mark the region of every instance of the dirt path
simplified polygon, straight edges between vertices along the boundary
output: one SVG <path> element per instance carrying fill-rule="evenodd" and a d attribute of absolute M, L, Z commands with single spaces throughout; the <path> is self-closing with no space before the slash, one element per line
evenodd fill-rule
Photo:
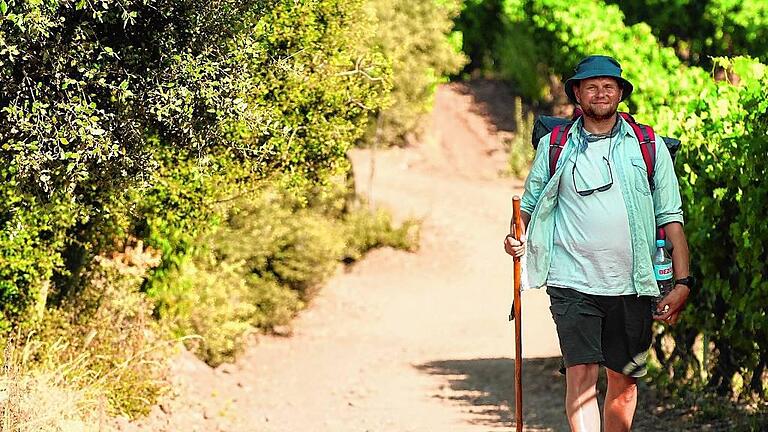
<path fill-rule="evenodd" d="M 212 370 L 185 353 L 175 364 L 173 374 L 179 397 L 161 404 L 145 421 L 123 426 L 123 430 L 158 431 L 467 431 L 512 430 L 514 351 L 513 326 L 507 320 L 511 295 L 512 264 L 500 246 L 508 225 L 512 194 L 520 192 L 521 182 L 497 177 L 505 157 L 485 109 L 465 86 L 453 85 L 440 88 L 426 137 L 415 147 L 375 152 L 374 184 L 370 185 L 371 151 L 356 151 L 352 154 L 358 187 L 364 193 L 371 192 L 376 204 L 390 208 L 398 217 L 416 216 L 424 219 L 421 247 L 417 254 L 384 249 L 372 252 L 363 261 L 340 273 L 322 290 L 313 305 L 296 319 L 292 337 L 260 337 L 237 363 Z M 563 379 L 556 373 L 559 351 L 545 293 L 537 291 L 524 293 L 524 373 L 526 430 L 567 431 L 562 405 Z"/>

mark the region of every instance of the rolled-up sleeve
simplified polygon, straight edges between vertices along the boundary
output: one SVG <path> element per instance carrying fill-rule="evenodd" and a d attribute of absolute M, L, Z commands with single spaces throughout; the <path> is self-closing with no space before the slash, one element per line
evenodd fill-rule
<path fill-rule="evenodd" d="M 549 178 L 549 164 L 548 157 L 549 153 L 548 148 L 549 134 L 543 137 L 539 142 L 534 160 L 530 171 L 525 182 L 525 188 L 521 202 L 521 210 L 529 214 L 532 214 L 538 202 L 542 192 Z"/>
<path fill-rule="evenodd" d="M 658 227 L 674 222 L 684 223 L 681 198 L 678 181 L 674 171 L 674 166 L 669 152 L 662 138 L 658 137 L 656 148 L 656 158 L 654 176 L 655 189 L 653 193 L 653 200 L 655 213 L 656 225 Z"/>

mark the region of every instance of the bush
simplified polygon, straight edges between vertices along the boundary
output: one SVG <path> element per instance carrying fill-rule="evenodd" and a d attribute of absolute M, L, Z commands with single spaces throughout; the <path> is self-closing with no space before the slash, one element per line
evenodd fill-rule
<path fill-rule="evenodd" d="M 530 168 L 534 158 L 535 152 L 531 144 L 531 137 L 533 133 L 534 120 L 534 116 L 533 112 L 524 110 L 522 98 L 516 96 L 514 108 L 514 119 L 516 127 L 514 138 L 506 143 L 508 147 L 508 173 L 519 178 L 525 178 Z"/>
<path fill-rule="evenodd" d="M 20 330 L 22 335 L 27 334 L 19 367 L 22 374 L 33 376 L 37 374 L 54 378 L 62 387 L 79 389 L 83 398 L 81 403 L 92 406 L 98 403 L 106 414 L 133 416 L 146 413 L 166 386 L 164 379 L 165 367 L 162 360 L 168 353 L 168 345 L 158 337 L 161 331 L 152 318 L 153 303 L 139 289 L 148 269 L 158 263 L 158 255 L 138 242 L 124 246 L 124 252 L 108 257 L 98 257 L 91 270 L 85 277 L 84 289 L 75 296 L 63 300 L 60 306 L 48 309 L 37 325 Z"/>
<path fill-rule="evenodd" d="M 16 189 L 15 180 L 11 180 L 0 183 L 0 335 L 8 332 L 17 324 L 25 320 L 39 318 L 45 308 L 51 286 L 50 280 L 56 270 L 61 268 L 64 262 L 62 251 L 67 241 L 66 232 L 75 222 L 72 206 L 57 198 L 46 203 L 29 194 L 21 193 Z"/>
<path fill-rule="evenodd" d="M 218 260 L 225 262 L 243 262 L 248 272 L 262 278 L 282 284 L 297 292 L 304 301 L 311 297 L 310 290 L 333 274 L 344 246 L 344 239 L 336 234 L 338 230 L 337 222 L 309 209 L 295 211 L 282 202 L 279 195 L 267 193 L 249 202 L 242 202 L 229 218 L 226 225 L 211 238 L 210 244 Z"/>
<path fill-rule="evenodd" d="M 232 361 L 243 349 L 248 336 L 259 328 L 266 329 L 287 323 L 303 305 L 297 293 L 274 282 L 265 281 L 254 275 L 249 275 L 243 263 L 218 262 L 211 254 L 201 254 L 171 272 L 174 282 L 161 291 L 157 297 L 161 304 L 160 317 L 172 330 L 175 336 L 183 339 L 186 347 L 207 363 L 214 366 L 227 361 Z"/>
<path fill-rule="evenodd" d="M 429 0 L 421 2 L 402 0 L 367 0 L 367 9 L 374 17 L 376 24 L 372 43 L 383 52 L 392 65 L 390 101 L 386 109 L 380 111 L 378 120 L 371 125 L 375 130 L 369 131 L 368 141 L 377 140 L 386 145 L 404 145 L 408 134 L 419 133 L 419 121 L 431 109 L 434 93 L 438 84 L 445 81 L 447 76 L 458 73 L 466 61 L 460 47 L 461 34 L 453 31 L 453 17 L 457 15 L 459 3 L 454 0 Z"/>
<path fill-rule="evenodd" d="M 407 221 L 399 228 L 392 228 L 390 216 L 380 211 L 375 214 L 359 209 L 346 213 L 338 206 L 339 190 L 326 190 L 325 199 L 314 199 L 315 206 L 303 207 L 297 196 L 288 196 L 276 189 L 270 189 L 238 201 L 218 229 L 200 239 L 195 254 L 154 285 L 153 295 L 160 303 L 159 313 L 162 321 L 170 323 L 176 337 L 186 337 L 185 344 L 197 355 L 208 363 L 214 365 L 233 360 L 242 350 L 247 336 L 253 332 L 266 331 L 288 323 L 314 296 L 319 286 L 335 273 L 340 261 L 351 262 L 361 257 L 368 249 L 384 245 L 413 250 L 418 229 L 414 221 Z"/>
<path fill-rule="evenodd" d="M 367 251 L 380 247 L 390 247 L 401 250 L 416 251 L 419 245 L 420 227 L 420 221 L 412 219 L 405 220 L 399 227 L 395 227 L 391 215 L 387 212 L 380 209 L 374 211 L 359 207 L 342 216 L 342 223 L 343 237 L 345 241 L 345 248 L 342 255 L 342 261 L 349 263 L 361 259 Z"/>
<path fill-rule="evenodd" d="M 609 0 L 609 2 L 618 5 L 631 23 L 645 22 L 650 26 L 655 36 L 666 45 L 674 47 L 680 58 L 689 64 L 710 68 L 712 57 L 750 55 L 758 58 L 764 62 L 768 61 L 768 50 L 764 42 L 768 36 L 768 5 L 760 0 L 738 0 L 670 1 L 647 0 Z"/>
<path fill-rule="evenodd" d="M 197 160 L 202 168 L 220 158 L 238 161 L 254 180 L 280 172 L 291 172 L 293 183 L 320 182 L 344 169 L 344 154 L 365 129 L 369 113 L 381 105 L 387 87 L 381 83 L 388 72 L 386 61 L 366 43 L 371 25 L 357 1 L 253 1 L 224 3 L 134 0 L 117 2 L 110 0 L 96 3 L 65 1 L 39 2 L 5 1 L 0 16 L 0 134 L 3 144 L 0 153 L 9 164 L 3 169 L 5 202 L 0 210 L 0 220 L 11 233 L 23 227 L 24 234 L 1 239 L 10 256 L 0 293 L 8 319 L 15 320 L 34 303 L 45 304 L 45 286 L 58 298 L 75 285 L 84 266 L 117 236 L 129 230 L 137 207 L 152 216 L 143 199 L 147 186 L 160 195 L 157 205 L 165 205 L 156 170 L 162 163 Z M 198 183 L 198 190 L 169 190 L 190 204 L 209 200 Z M 183 239 L 171 239 L 166 247 L 183 249 Z M 125 203 L 125 191 L 135 191 L 134 203 Z M 205 215 L 209 209 L 203 208 L 189 217 Z M 182 213 L 168 222 L 182 224 Z M 196 172 L 205 177 L 205 168 Z"/>
<path fill-rule="evenodd" d="M 382 231 L 354 241 L 347 239 L 347 226 L 341 220 L 349 196 L 328 203 L 322 198 L 333 181 L 349 169 L 345 152 L 365 133 L 370 115 L 382 109 L 391 86 L 392 64 L 407 57 L 394 49 L 388 59 L 373 37 L 376 24 L 362 0 L 266 0 L 217 3 L 173 0 L 35 1 L 0 0 L 0 153 L 6 161 L 0 193 L 0 247 L 3 251 L 0 275 L 0 333 L 20 324 L 24 331 L 36 331 L 26 348 L 31 369 L 46 371 L 58 364 L 68 366 L 61 379 L 108 395 L 107 412 L 134 415 L 144 412 L 163 388 L 156 359 L 162 357 L 163 325 L 168 324 L 180 335 L 199 334 L 205 337 L 187 342 L 212 364 L 232 357 L 249 331 L 285 324 L 312 296 L 318 285 L 330 276 L 346 252 L 357 257 L 374 244 L 403 242 L 404 236 L 391 230 L 381 215 L 368 228 Z M 442 74 L 458 63 L 459 56 L 448 38 L 450 7 L 442 2 L 416 8 L 441 20 L 423 22 L 426 48 L 446 55 L 437 63 L 428 63 L 429 53 L 419 52 L 419 83 L 431 89 L 407 88 L 420 105 Z M 151 266 L 123 255 L 129 250 L 151 251 Z M 362 216 L 351 223 L 363 227 Z"/>
<path fill-rule="evenodd" d="M 664 331 L 673 336 L 678 349 L 664 355 L 663 361 L 674 375 L 676 386 L 690 381 L 692 385 L 705 384 L 721 395 L 766 398 L 768 394 L 764 373 L 768 354 L 768 330 L 765 317 L 768 282 L 764 277 L 768 260 L 768 231 L 759 221 L 765 216 L 768 194 L 762 184 L 765 169 L 761 160 L 754 156 L 768 153 L 765 131 L 768 126 L 766 111 L 768 103 L 764 89 L 768 81 L 768 67 L 752 60 L 739 58 L 731 60 L 714 59 L 741 78 L 739 83 L 714 82 L 698 91 L 698 103 L 685 106 L 679 117 L 685 120 L 676 131 L 686 145 L 682 149 L 678 164 L 687 223 L 686 231 L 690 239 L 693 271 L 702 278 L 702 286 L 695 294 L 696 311 L 689 309 L 678 326 Z M 694 342 L 701 333 L 713 346 L 705 346 L 707 363 L 692 354 Z M 687 376 L 687 370 L 694 370 L 693 379 Z M 737 375 L 742 384 L 734 385 Z"/>

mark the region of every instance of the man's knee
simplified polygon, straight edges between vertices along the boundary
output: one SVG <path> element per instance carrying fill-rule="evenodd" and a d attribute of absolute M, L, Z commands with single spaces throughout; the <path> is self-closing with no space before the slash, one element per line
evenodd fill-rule
<path fill-rule="evenodd" d="M 599 364 L 580 364 L 571 366 L 566 369 L 566 378 L 568 385 L 575 385 L 579 387 L 592 386 L 597 383 L 599 368 Z"/>
<path fill-rule="evenodd" d="M 627 405 L 631 405 L 635 403 L 637 398 L 637 378 L 630 377 L 610 370 L 608 370 L 607 373 L 609 393 L 613 393 L 615 402 Z"/>

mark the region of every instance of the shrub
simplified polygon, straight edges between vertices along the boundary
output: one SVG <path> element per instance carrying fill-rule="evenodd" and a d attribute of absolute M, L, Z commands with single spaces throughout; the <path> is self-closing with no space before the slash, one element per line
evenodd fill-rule
<path fill-rule="evenodd" d="M 341 201 L 322 198 L 330 183 L 348 169 L 345 153 L 363 134 L 371 114 L 382 109 L 391 86 L 392 60 L 373 39 L 375 25 L 362 0 L 268 0 L 218 3 L 179 0 L 31 1 L 4 0 L 0 4 L 0 153 L 7 162 L 0 191 L 0 248 L 0 299 L 3 303 L 0 332 L 23 322 L 23 331 L 35 331 L 26 347 L 29 368 L 45 371 L 67 364 L 61 379 L 80 387 L 107 394 L 106 411 L 134 415 L 144 412 L 162 390 L 161 367 L 154 361 L 163 356 L 163 328 L 153 321 L 152 312 L 179 335 L 200 334 L 205 338 L 187 340 L 197 353 L 214 364 L 233 357 L 247 332 L 286 323 L 312 296 L 318 285 L 332 274 L 346 250 L 356 257 L 375 244 L 402 244 L 406 234 L 395 234 L 381 215 L 365 229 L 382 231 L 353 241 L 365 225 L 362 216 L 351 221 L 349 235 L 342 219 L 348 192 Z M 427 49 L 446 54 L 443 63 L 427 63 L 427 54 L 419 52 L 419 82 L 430 88 L 459 58 L 445 34 L 450 28 L 447 2 L 417 8 L 442 19 L 428 22 Z M 432 91 L 409 87 L 419 105 Z M 127 250 L 141 251 L 129 258 Z"/>
<path fill-rule="evenodd" d="M 714 0 L 692 1 L 624 0 L 611 0 L 607 2 L 619 5 L 630 23 L 645 22 L 650 26 L 655 36 L 664 44 L 674 47 L 680 58 L 690 64 L 710 68 L 712 57 L 750 55 L 758 58 L 764 62 L 768 61 L 768 51 L 764 42 L 768 36 L 768 5 L 760 0 Z"/>
<path fill-rule="evenodd" d="M 524 110 L 522 98 L 516 96 L 514 108 L 514 119 L 516 127 L 514 138 L 507 142 L 508 149 L 508 173 L 519 178 L 524 178 L 529 171 L 535 155 L 530 139 L 533 133 L 534 120 L 534 116 L 533 112 Z"/>
<path fill-rule="evenodd" d="M 695 310 L 688 309 L 679 326 L 665 330 L 665 334 L 672 335 L 678 349 L 662 358 L 674 375 L 676 387 L 687 382 L 694 386 L 705 384 L 722 395 L 765 398 L 768 391 L 765 379 L 768 333 L 765 317 L 768 283 L 765 279 L 768 245 L 768 231 L 759 221 L 764 217 L 768 196 L 761 184 L 765 169 L 758 155 L 768 154 L 766 107 L 768 103 L 764 89 L 768 81 L 768 67 L 749 59 L 714 59 L 741 78 L 738 83 L 713 82 L 698 91 L 698 103 L 682 106 L 678 117 L 683 120 L 676 131 L 684 142 L 678 165 L 686 217 L 686 231 L 690 239 L 693 271 L 702 279 L 701 288 L 694 293 Z M 705 346 L 707 363 L 692 354 L 694 341 L 701 333 L 713 347 Z M 743 385 L 733 385 L 736 375 L 743 379 Z M 687 376 L 687 370 L 694 370 L 693 379 Z"/>
<path fill-rule="evenodd" d="M 202 253 L 172 271 L 173 282 L 157 296 L 161 303 L 160 315 L 163 321 L 170 326 L 175 336 L 183 339 L 186 346 L 201 359 L 214 366 L 227 361 L 231 361 L 243 350 L 248 335 L 260 329 L 267 329 L 287 323 L 303 305 L 297 292 L 273 282 L 264 280 L 254 275 L 249 275 L 243 263 L 218 262 L 211 253 Z"/>
<path fill-rule="evenodd" d="M 95 3 L 67 1 L 36 2 L 6 1 L 0 12 L 0 153 L 7 162 L 0 220 L 10 232 L 25 231 L 0 240 L 9 252 L 0 297 L 7 301 L 4 312 L 13 320 L 33 303 L 44 304 L 44 286 L 60 297 L 76 283 L 84 266 L 129 225 L 137 207 L 153 216 L 144 204 L 142 189 L 153 188 L 159 205 L 166 204 L 155 172 L 159 165 L 181 159 L 187 161 L 236 160 L 257 179 L 282 171 L 291 173 L 294 183 L 319 182 L 343 169 L 345 151 L 362 134 L 369 113 L 379 107 L 387 87 L 381 84 L 388 70 L 385 60 L 366 43 L 370 26 L 358 1 L 253 1 L 224 3 L 134 0 L 117 2 L 112 0 Z M 195 191 L 178 188 L 170 198 L 185 198 L 188 204 L 208 201 L 199 183 Z M 189 206 L 168 223 L 207 214 L 207 207 L 192 215 Z M 170 238 L 166 247 L 184 249 L 184 239 Z M 124 204 L 125 190 L 136 191 L 133 203 Z M 48 284 L 55 273 L 56 283 Z"/>
<path fill-rule="evenodd" d="M 242 350 L 249 334 L 287 324 L 312 298 L 320 285 L 333 275 L 341 261 L 352 262 L 374 247 L 385 245 L 413 250 L 418 233 L 415 221 L 406 221 L 400 228 L 393 228 L 390 215 L 380 211 L 375 214 L 361 208 L 345 213 L 339 204 L 340 189 L 325 188 L 324 199 L 312 198 L 313 206 L 303 207 L 304 200 L 294 195 L 287 195 L 279 189 L 269 189 L 239 200 L 216 230 L 200 239 L 194 254 L 153 286 L 153 295 L 160 303 L 159 313 L 162 321 L 169 323 L 177 337 L 186 337 L 185 344 L 197 355 L 208 363 L 214 365 L 233 360 Z"/>
<path fill-rule="evenodd" d="M 342 256 L 343 261 L 349 263 L 361 259 L 367 251 L 380 247 L 390 247 L 401 250 L 416 251 L 419 246 L 420 226 L 420 221 L 413 219 L 404 220 L 399 226 L 395 226 L 391 215 L 383 209 L 371 210 L 361 206 L 353 209 L 342 217 L 342 235 L 345 240 L 345 246 Z"/>
<path fill-rule="evenodd" d="M 31 195 L 17 192 L 15 181 L 11 178 L 0 185 L 0 334 L 10 331 L 13 326 L 24 320 L 40 316 L 45 307 L 51 286 L 50 279 L 56 270 L 61 268 L 64 261 L 61 253 L 67 241 L 66 231 L 75 223 L 76 218 L 71 205 L 57 198 L 46 203 Z"/>
<path fill-rule="evenodd" d="M 139 243 L 124 245 L 124 252 L 114 254 L 110 257 L 98 257 L 91 270 L 86 276 L 83 291 L 63 300 L 61 305 L 47 310 L 41 320 L 33 326 L 21 330 L 22 335 L 27 334 L 19 367 L 22 374 L 41 374 L 53 378 L 63 386 L 81 390 L 83 404 L 99 404 L 107 414 L 120 414 L 132 416 L 146 413 L 165 387 L 163 358 L 167 355 L 168 344 L 159 339 L 160 331 L 152 318 L 153 303 L 139 289 L 149 267 L 158 265 L 158 254 Z"/>
<path fill-rule="evenodd" d="M 447 76 L 458 73 L 466 61 L 460 50 L 460 33 L 453 31 L 453 17 L 458 14 L 459 3 L 454 0 L 429 0 L 421 2 L 402 0 L 367 0 L 367 8 L 374 18 L 376 23 L 372 44 L 380 49 L 392 64 L 390 104 L 378 113 L 379 118 L 372 126 L 375 130 L 369 131 L 368 141 L 377 140 L 386 145 L 404 145 L 408 133 L 419 133 L 419 121 L 431 108 L 436 85 L 445 81 Z"/>

